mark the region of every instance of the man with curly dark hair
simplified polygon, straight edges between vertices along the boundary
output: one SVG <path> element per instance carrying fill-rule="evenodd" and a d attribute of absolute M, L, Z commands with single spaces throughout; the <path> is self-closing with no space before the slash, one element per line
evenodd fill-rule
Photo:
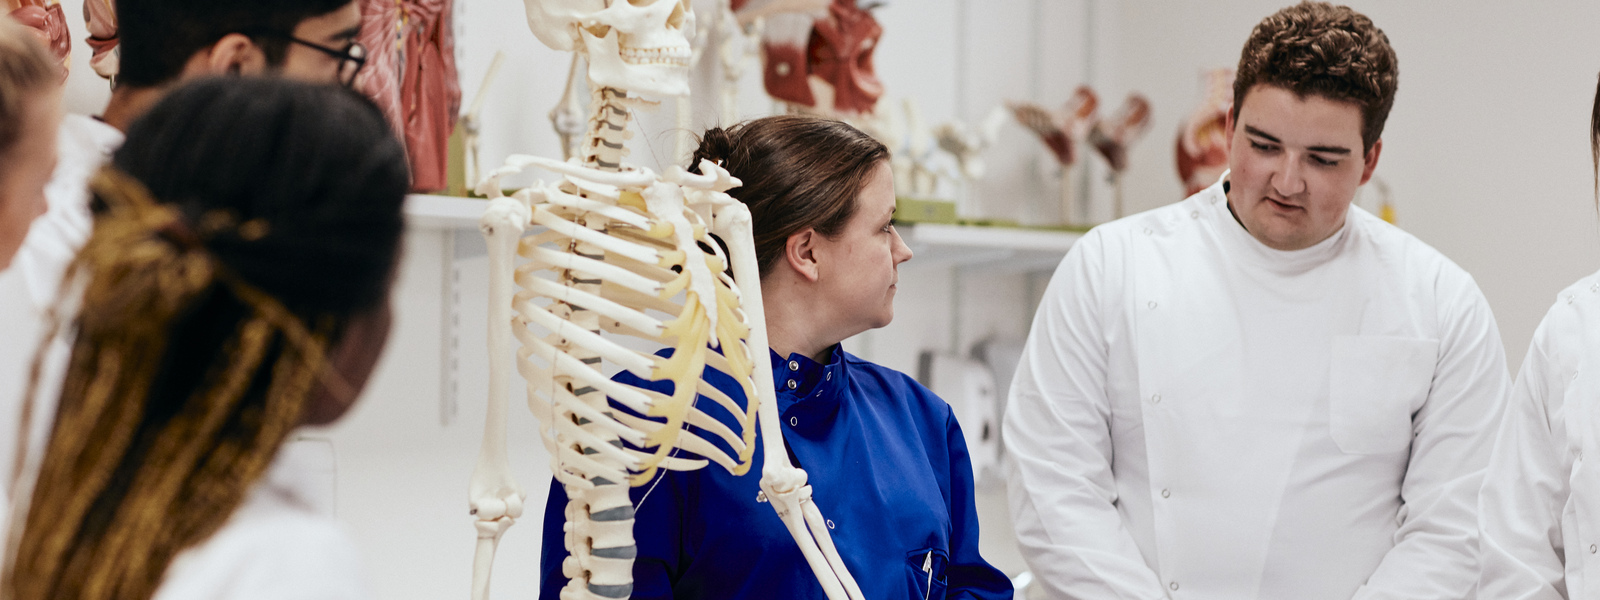
<path fill-rule="evenodd" d="M 1052 598 L 1290 598 L 1320 600 L 1471 597 L 1476 576 L 1476 495 L 1492 445 L 1493 425 L 1508 392 L 1504 353 L 1490 308 L 1470 276 L 1433 248 L 1351 204 L 1358 187 L 1370 180 L 1382 150 L 1381 132 L 1397 91 L 1397 60 L 1387 38 L 1367 17 L 1344 6 L 1305 1 L 1272 14 L 1255 27 L 1241 54 L 1229 124 L 1229 171 L 1214 185 L 1183 201 L 1095 228 L 1062 261 L 1041 305 L 1011 393 L 1004 425 L 1011 503 L 1021 545 L 1038 580 Z"/>

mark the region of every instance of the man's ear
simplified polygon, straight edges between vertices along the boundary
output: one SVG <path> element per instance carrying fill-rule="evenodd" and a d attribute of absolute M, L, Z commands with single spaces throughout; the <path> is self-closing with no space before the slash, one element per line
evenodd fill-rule
<path fill-rule="evenodd" d="M 186 65 L 181 77 L 185 79 L 207 76 L 236 75 L 258 75 L 266 71 L 268 66 L 266 56 L 259 46 L 250 37 L 237 33 L 229 33 L 211 46 L 195 53 Z"/>
<path fill-rule="evenodd" d="M 1377 165 L 1382 148 L 1382 138 L 1374 141 L 1373 147 L 1365 152 L 1364 157 L 1363 173 L 1360 181 L 1360 185 L 1365 185 L 1371 178 Z"/>
<path fill-rule="evenodd" d="M 1236 113 L 1231 105 L 1226 112 L 1224 127 L 1225 134 L 1224 137 L 1224 152 L 1226 156 L 1232 157 L 1232 148 L 1236 124 Z"/>
<path fill-rule="evenodd" d="M 816 244 L 819 235 L 813 228 L 807 228 L 799 232 L 791 235 L 786 241 L 783 258 L 785 263 L 803 279 L 810 282 L 815 282 L 819 277 L 820 272 L 816 254 Z"/>

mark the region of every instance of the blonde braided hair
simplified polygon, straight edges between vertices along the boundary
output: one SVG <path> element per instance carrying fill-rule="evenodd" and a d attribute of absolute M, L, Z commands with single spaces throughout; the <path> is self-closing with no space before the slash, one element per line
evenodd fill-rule
<path fill-rule="evenodd" d="M 104 209 L 97 215 L 93 235 L 73 263 L 66 281 L 86 276 L 78 329 L 54 427 L 36 478 L 19 539 L 14 535 L 10 563 L 0 579 L 0 596 L 7 600 L 142 600 L 152 597 L 173 557 L 218 530 L 265 471 L 280 445 L 297 425 L 318 378 L 331 376 L 324 359 L 329 325 L 312 330 L 277 300 L 235 276 L 205 248 L 207 236 L 222 228 L 246 240 L 267 235 L 264 223 L 253 221 L 234 227 L 225 213 L 203 216 L 197 233 L 172 205 L 159 204 L 137 180 L 108 167 L 91 184 Z M 244 315 L 187 398 L 151 399 L 174 327 L 218 294 L 231 297 Z"/>

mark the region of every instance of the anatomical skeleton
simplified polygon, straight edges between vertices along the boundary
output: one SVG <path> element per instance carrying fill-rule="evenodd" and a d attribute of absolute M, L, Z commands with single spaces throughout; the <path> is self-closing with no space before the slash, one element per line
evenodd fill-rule
<path fill-rule="evenodd" d="M 538 419 L 555 478 L 568 492 L 564 600 L 620 599 L 631 595 L 634 556 L 632 486 L 651 481 L 657 469 L 693 470 L 714 462 L 738 475 L 750 469 L 758 425 L 764 446 L 760 502 L 770 502 L 793 536 L 830 600 L 863 599 L 834 547 L 823 516 L 811 500 L 805 472 L 790 464 L 779 429 L 750 215 L 746 206 L 724 193 L 739 183 L 718 165 L 702 160 L 695 175 L 673 166 L 663 175 L 623 164 L 633 111 L 649 104 L 634 94 L 680 96 L 688 93 L 689 34 L 695 22 L 686 0 L 526 0 L 530 28 L 544 44 L 584 55 L 593 89 L 587 128 L 576 156 L 566 161 L 515 154 L 478 184 L 477 191 L 491 199 L 481 222 L 490 259 L 489 402 L 485 437 L 468 493 L 479 539 L 474 564 L 473 599 L 487 599 L 493 556 L 500 537 L 521 514 L 526 494 L 510 475 L 505 423 L 512 365 L 527 383 L 529 407 Z M 501 190 L 502 177 L 535 166 L 562 176 L 558 184 L 537 183 L 507 196 Z M 673 393 L 665 394 L 612 381 L 601 369 L 608 363 L 647 380 L 673 382 Z M 748 399 L 743 406 L 701 379 L 706 366 L 737 379 Z M 627 335 L 674 349 L 668 358 L 625 348 L 605 334 Z M 521 342 L 513 360 L 510 338 Z M 711 235 L 727 242 L 725 255 Z"/>

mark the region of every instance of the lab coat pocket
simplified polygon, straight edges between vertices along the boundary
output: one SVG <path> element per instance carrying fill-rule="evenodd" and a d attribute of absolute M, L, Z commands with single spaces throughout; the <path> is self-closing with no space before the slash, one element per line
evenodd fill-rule
<path fill-rule="evenodd" d="M 909 585 L 908 589 L 913 592 L 912 600 L 925 600 L 931 598 L 945 599 L 947 589 L 946 570 L 948 558 L 944 550 L 936 548 L 924 548 L 907 554 Z"/>
<path fill-rule="evenodd" d="M 1438 341 L 1430 339 L 1377 336 L 1335 336 L 1332 347 L 1329 391 L 1331 436 L 1341 451 L 1351 454 L 1379 454 L 1397 452 L 1408 448 L 1412 438 L 1412 413 L 1421 406 L 1430 390 L 1437 357 Z"/>

